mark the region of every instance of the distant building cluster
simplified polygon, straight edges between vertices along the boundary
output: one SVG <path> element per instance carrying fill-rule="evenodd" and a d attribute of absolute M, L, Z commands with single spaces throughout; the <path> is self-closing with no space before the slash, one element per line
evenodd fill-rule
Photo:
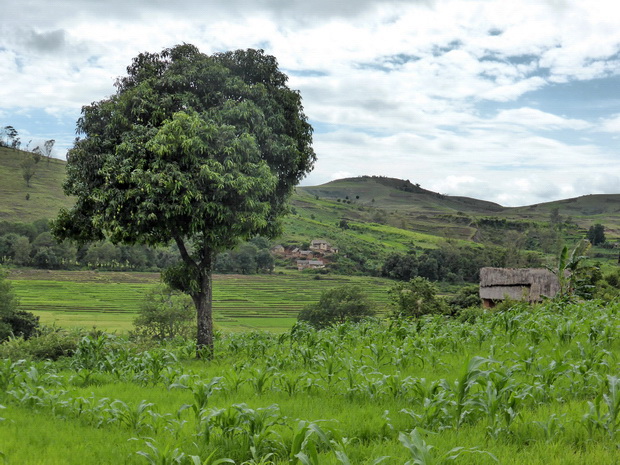
<path fill-rule="evenodd" d="M 329 256 L 338 253 L 338 249 L 334 247 L 327 241 L 319 239 L 315 239 L 310 242 L 309 250 L 303 250 L 298 247 L 294 246 L 285 247 L 281 245 L 274 246 L 271 250 L 274 255 L 287 259 L 294 260 L 298 270 L 324 268 L 329 260 Z"/>

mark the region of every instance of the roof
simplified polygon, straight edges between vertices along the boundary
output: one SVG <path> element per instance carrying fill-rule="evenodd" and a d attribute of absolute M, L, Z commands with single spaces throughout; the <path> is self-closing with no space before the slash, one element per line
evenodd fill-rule
<path fill-rule="evenodd" d="M 543 296 L 552 297 L 556 295 L 560 287 L 559 282 L 555 274 L 546 269 L 540 268 L 495 268 L 485 267 L 480 270 L 480 297 L 483 299 L 498 300 L 502 300 L 507 297 L 516 300 L 541 301 Z"/>

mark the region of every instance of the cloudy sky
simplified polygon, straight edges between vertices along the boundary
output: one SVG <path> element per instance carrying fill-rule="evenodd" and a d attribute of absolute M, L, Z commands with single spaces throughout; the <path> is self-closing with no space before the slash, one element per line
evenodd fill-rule
<path fill-rule="evenodd" d="M 306 114 L 314 128 L 314 145 L 319 162 L 302 184 L 315 185 L 339 178 L 363 175 L 383 175 L 407 179 L 439 193 L 470 196 L 510 206 L 524 205 L 594 193 L 620 193 L 620 6 L 616 0 L 398 0 L 235 0 L 217 1 L 127 0 L 3 0 L 0 31 L 0 126 L 14 125 L 24 145 L 31 139 L 31 148 L 44 139 L 56 139 L 55 157 L 63 158 L 75 136 L 75 122 L 82 106 L 113 94 L 113 82 L 140 51 L 156 52 L 186 41 L 206 53 L 242 48 L 261 48 L 278 58 L 280 68 L 290 76 L 289 86 L 301 91 Z"/>

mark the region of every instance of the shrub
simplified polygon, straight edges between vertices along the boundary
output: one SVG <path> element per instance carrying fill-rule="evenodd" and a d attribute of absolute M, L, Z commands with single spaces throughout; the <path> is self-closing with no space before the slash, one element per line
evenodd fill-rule
<path fill-rule="evenodd" d="M 6 272 L 0 270 L 0 343 L 11 336 L 20 337 L 27 339 L 33 336 L 37 332 L 39 325 L 39 318 L 28 312 L 18 310 L 18 302 L 6 277 Z"/>
<path fill-rule="evenodd" d="M 452 315 L 458 315 L 461 311 L 465 309 L 479 307 L 482 305 L 482 301 L 479 295 L 479 285 L 471 285 L 460 288 L 456 295 L 449 299 L 448 303 L 451 308 Z"/>
<path fill-rule="evenodd" d="M 73 355 L 77 347 L 78 342 L 83 335 L 76 331 L 69 332 L 55 327 L 43 327 L 36 336 L 26 339 L 22 337 L 11 338 L 0 345 L 0 360 L 5 358 L 13 360 L 26 359 L 55 360 L 60 358 Z"/>
<path fill-rule="evenodd" d="M 307 322 L 316 328 L 322 328 L 347 321 L 358 322 L 367 317 L 373 316 L 375 313 L 367 296 L 360 288 L 350 285 L 344 285 L 324 291 L 321 295 L 318 303 L 308 305 L 298 314 L 298 320 Z"/>
<path fill-rule="evenodd" d="M 425 278 L 419 277 L 415 277 L 407 283 L 399 283 L 390 289 L 390 295 L 394 309 L 392 316 L 397 318 L 402 317 L 408 317 L 415 318 L 429 314 L 447 314 L 451 311 L 445 300 L 437 296 L 437 290 L 434 284 Z"/>
<path fill-rule="evenodd" d="M 195 312 L 193 303 L 190 297 L 165 286 L 158 286 L 147 293 L 139 311 L 138 317 L 134 321 L 135 333 L 140 336 L 161 340 L 170 339 L 177 337 L 186 337 L 195 336 Z"/>

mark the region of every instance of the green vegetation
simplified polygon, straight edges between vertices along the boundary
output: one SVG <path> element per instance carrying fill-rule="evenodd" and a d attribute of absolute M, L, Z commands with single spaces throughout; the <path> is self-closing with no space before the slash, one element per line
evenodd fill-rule
<path fill-rule="evenodd" d="M 377 275 L 392 254 L 406 254 L 414 251 L 417 259 L 428 256 L 430 264 L 421 276 L 457 283 L 477 281 L 475 266 L 526 266 L 555 265 L 555 258 L 565 244 L 575 244 L 588 235 L 596 224 L 603 226 L 606 241 L 592 247 L 590 256 L 608 271 L 618 261 L 618 252 L 613 248 L 620 239 L 620 195 L 598 195 L 517 208 L 503 208 L 488 202 L 440 195 L 401 180 L 368 176 L 330 182 L 321 186 L 297 188 L 291 199 L 292 214 L 284 218 L 284 234 L 277 240 L 284 245 L 300 246 L 316 238 L 326 239 L 339 248 L 341 253 L 328 263 L 327 270 L 337 273 Z M 178 259 L 176 247 L 153 250 L 143 247 L 113 247 L 96 244 L 76 250 L 68 246 L 51 245 L 22 228 L 3 228 L 0 223 L 0 236 L 11 232 L 18 235 L 0 253 L 0 259 L 9 264 L 52 268 L 65 267 L 69 261 L 72 267 L 123 270 L 159 270 Z M 0 191 L 6 186 L 15 186 L 15 190 L 3 193 L 3 204 L 0 209 L 20 204 L 28 192 L 23 181 L 16 182 L 12 174 L 17 167 L 21 152 L 0 147 Z M 258 256 L 241 249 L 235 251 L 224 251 L 217 259 L 217 272 L 233 272 L 244 273 L 253 268 Z M 43 183 L 45 190 L 71 205 L 72 199 L 62 197 L 59 179 L 56 184 L 34 177 L 32 191 L 37 188 L 37 182 Z M 39 205 L 39 199 L 35 194 L 27 204 L 36 212 L 55 212 L 59 206 Z M 445 249 L 456 249 L 462 257 L 444 259 Z M 7 216 L 7 220 L 20 221 L 29 217 L 21 212 Z M 53 170 L 57 161 L 61 176 L 64 161 L 52 160 L 44 169 Z M 261 251 L 264 266 L 263 270 L 270 270 L 269 258 Z M 439 269 L 433 265 L 433 260 L 440 264 Z"/>
<path fill-rule="evenodd" d="M 112 332 L 125 333 L 130 331 L 145 295 L 161 282 L 158 273 L 75 271 L 57 271 L 14 269 L 10 276 L 10 281 L 22 309 L 33 313 L 40 317 L 43 324 L 71 328 L 100 329 Z M 391 284 L 388 279 L 359 276 L 322 276 L 318 280 L 311 274 L 293 272 L 285 274 L 261 275 L 214 275 L 214 317 L 216 328 L 225 331 L 268 330 L 278 332 L 287 331 L 294 323 L 300 310 L 306 305 L 317 301 L 324 290 L 345 284 L 355 284 L 365 289 L 374 308 L 382 312 L 388 305 L 387 290 Z"/>
<path fill-rule="evenodd" d="M 162 463 L 198 463 L 275 464 L 419 464 L 456 462 L 466 464 L 552 464 L 615 463 L 620 432 L 620 387 L 617 331 L 620 324 L 620 303 L 549 304 L 535 307 L 517 306 L 500 312 L 486 313 L 471 324 L 436 314 L 412 321 L 349 323 L 318 331 L 303 325 L 281 335 L 253 332 L 217 337 L 213 361 L 194 360 L 195 342 L 143 351 L 126 340 L 97 333 L 80 340 L 71 357 L 54 362 L 19 361 L 19 340 L 0 350 L 12 357 L 0 362 L 0 404 L 4 406 L 0 428 L 0 450 L 8 463 L 38 464 L 44 456 L 46 464 L 118 463 L 137 464 Z"/>
<path fill-rule="evenodd" d="M 605 229 L 603 225 L 598 223 L 593 225 L 588 229 L 587 238 L 591 243 L 593 245 L 598 245 L 606 243 L 606 238 L 604 230 Z"/>
<path fill-rule="evenodd" d="M 193 305 L 190 297 L 173 290 L 165 286 L 159 286 L 148 291 L 141 304 L 137 318 L 134 320 L 135 336 L 162 341 L 168 339 L 193 337 L 195 331 Z"/>
<path fill-rule="evenodd" d="M 31 153 L 5 147 L 0 147 L 0 207 L 0 220 L 30 222 L 41 219 L 53 217 L 61 207 L 68 207 L 73 204 L 73 199 L 64 195 L 61 186 L 65 176 L 65 162 L 57 159 L 52 159 L 47 162 L 38 164 L 36 172 L 30 181 L 30 187 L 27 187 L 21 175 L 21 164 L 26 160 L 32 157 Z"/>
<path fill-rule="evenodd" d="M 39 319 L 32 314 L 18 308 L 18 302 L 13 291 L 11 284 L 6 278 L 7 274 L 4 270 L 0 268 L 0 343 L 6 340 L 10 337 L 20 337 L 27 339 L 35 335 L 38 329 L 39 323 Z"/>
<path fill-rule="evenodd" d="M 354 322 L 358 322 L 364 319 L 376 315 L 371 303 L 365 292 L 357 286 L 343 285 L 322 292 L 318 302 L 314 304 L 307 305 L 298 315 L 298 320 L 307 322 L 312 326 L 319 329 L 338 324 L 343 324 L 348 321 Z"/>
<path fill-rule="evenodd" d="M 279 70 L 276 58 L 252 49 L 206 55 L 190 44 L 182 44 L 158 53 L 142 53 L 131 62 L 126 75 L 116 81 L 116 95 L 83 107 L 77 130 L 83 137 L 76 141 L 68 156 L 65 192 L 78 198 L 70 210 L 63 209 L 52 225 L 57 238 L 86 242 L 108 239 L 113 243 L 166 246 L 173 242 L 178 247 L 179 261 L 165 269 L 161 278 L 172 288 L 190 295 L 196 308 L 198 353 L 211 353 L 213 348 L 212 277 L 217 254 L 257 235 L 276 237 L 281 231 L 280 218 L 287 213 L 286 202 L 294 187 L 311 169 L 316 158 L 312 146 L 312 129 L 304 114 L 299 93 L 286 87 L 288 77 Z"/>
<path fill-rule="evenodd" d="M 390 294 L 394 308 L 392 314 L 394 318 L 418 318 L 425 315 L 436 314 L 446 314 L 450 313 L 450 308 L 445 300 L 437 296 L 437 288 L 432 282 L 425 278 L 417 276 L 413 278 L 407 283 L 398 283 L 390 289 Z"/>

